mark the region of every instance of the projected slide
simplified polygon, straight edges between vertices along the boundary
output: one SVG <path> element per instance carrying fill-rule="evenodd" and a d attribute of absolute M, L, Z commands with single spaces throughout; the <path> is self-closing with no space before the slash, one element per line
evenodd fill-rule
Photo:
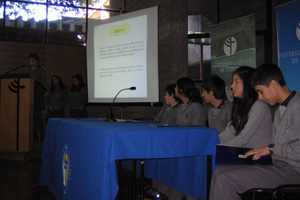
<path fill-rule="evenodd" d="M 106 103 L 110 103 L 115 96 L 121 89 L 128 88 L 135 86 L 137 90 L 124 90 L 118 96 L 116 102 L 159 102 L 157 51 L 157 7 L 147 9 L 117 16 L 104 21 L 89 22 L 87 49 L 87 61 L 89 102 Z"/>
<path fill-rule="evenodd" d="M 125 91 L 118 96 L 120 97 L 124 96 L 131 97 L 147 97 L 147 77 L 146 64 L 147 57 L 146 53 L 147 47 L 147 15 L 137 17 L 122 21 L 103 25 L 94 28 L 94 51 L 96 52 L 95 61 L 95 85 L 94 92 L 96 98 L 104 97 L 113 98 L 120 89 L 133 86 L 137 87 L 137 91 Z M 105 84 L 107 92 L 103 93 L 101 88 Z M 109 85 L 108 84 L 111 80 L 115 80 L 115 82 Z"/>

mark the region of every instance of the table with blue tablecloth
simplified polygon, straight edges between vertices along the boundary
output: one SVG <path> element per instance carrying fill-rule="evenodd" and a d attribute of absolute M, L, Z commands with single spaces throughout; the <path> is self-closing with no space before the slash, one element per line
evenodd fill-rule
<path fill-rule="evenodd" d="M 84 199 L 115 200 L 118 191 L 118 187 L 116 165 L 116 160 L 132 159 L 146 159 L 145 168 L 145 176 L 149 178 L 153 178 L 174 188 L 181 192 L 195 196 L 197 198 L 206 199 L 206 155 L 215 155 L 215 146 L 219 143 L 219 139 L 216 129 L 197 127 L 188 127 L 156 126 L 156 123 L 131 122 L 107 122 L 100 119 L 54 119 L 50 118 L 48 122 L 46 134 L 43 146 L 42 157 L 42 166 L 39 184 L 47 186 L 57 199 Z"/>

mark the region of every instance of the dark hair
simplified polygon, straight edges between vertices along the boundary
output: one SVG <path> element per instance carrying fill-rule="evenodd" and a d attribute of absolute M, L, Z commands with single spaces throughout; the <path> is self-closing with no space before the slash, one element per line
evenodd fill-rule
<path fill-rule="evenodd" d="M 268 87 L 271 81 L 274 80 L 278 82 L 281 86 L 285 86 L 286 84 L 284 77 L 281 70 L 280 69 L 277 65 L 273 64 L 263 64 L 257 68 L 253 76 L 252 81 L 252 87 L 254 87 L 257 85 L 263 85 L 267 87 Z"/>
<path fill-rule="evenodd" d="M 217 99 L 227 99 L 226 93 L 225 90 L 225 81 L 223 79 L 216 75 L 212 75 L 209 79 L 205 80 L 203 84 L 202 85 L 202 89 L 206 90 L 209 94 L 210 91 L 213 91 L 214 97 Z"/>
<path fill-rule="evenodd" d="M 234 71 L 233 75 L 238 75 L 241 79 L 243 82 L 243 91 L 242 98 L 238 98 L 234 97 L 233 100 L 233 106 L 231 116 L 231 123 L 235 129 L 236 131 L 236 135 L 240 134 L 248 120 L 248 115 L 251 108 L 257 99 L 257 94 L 255 90 L 251 87 L 251 79 L 253 74 L 255 70 L 254 69 L 247 66 L 243 66 L 241 67 L 240 67 Z"/>
<path fill-rule="evenodd" d="M 79 85 L 77 86 L 74 85 L 74 83 L 72 83 L 72 87 L 70 91 L 71 92 L 78 92 L 83 88 L 86 86 L 84 82 L 83 83 L 83 79 L 81 75 L 80 74 L 76 74 L 72 76 L 72 79 L 75 78 L 79 81 Z"/>
<path fill-rule="evenodd" d="M 196 88 L 193 82 L 190 78 L 185 77 L 177 80 L 176 84 L 178 87 L 178 93 L 182 94 L 182 93 L 187 97 L 193 102 L 197 102 L 202 103 L 202 99 L 200 95 L 200 91 Z"/>
<path fill-rule="evenodd" d="M 62 91 L 66 88 L 62 80 L 59 76 L 55 75 L 54 74 L 51 78 L 51 82 L 50 91 L 53 92 L 55 87 L 56 87 L 53 82 L 52 78 L 54 78 L 54 77 L 58 79 L 58 85 L 61 91 Z"/>
<path fill-rule="evenodd" d="M 33 58 L 38 61 L 40 60 L 38 59 L 40 59 L 38 54 L 36 53 L 30 53 L 28 57 L 28 59 Z"/>
<path fill-rule="evenodd" d="M 172 84 L 168 85 L 165 89 L 165 91 L 170 95 L 174 95 L 174 97 L 177 102 L 181 102 L 181 101 L 177 96 L 176 98 L 175 92 L 175 88 L 176 84 Z"/>

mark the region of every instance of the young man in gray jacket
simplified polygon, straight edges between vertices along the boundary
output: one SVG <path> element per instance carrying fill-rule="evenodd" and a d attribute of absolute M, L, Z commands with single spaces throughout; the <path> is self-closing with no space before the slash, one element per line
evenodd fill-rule
<path fill-rule="evenodd" d="M 256 69 L 253 79 L 253 85 L 258 94 L 259 99 L 267 103 L 272 106 L 280 104 L 278 109 L 275 114 L 273 126 L 273 139 L 271 144 L 263 147 L 252 149 L 244 155 L 244 158 L 252 155 L 254 160 L 258 160 L 263 156 L 271 154 L 272 156 L 274 165 L 261 165 L 227 166 L 219 167 L 214 173 L 211 185 L 210 200 L 229 200 L 240 199 L 240 194 L 252 188 L 274 188 L 283 184 L 300 184 L 300 96 L 296 91 L 291 92 L 287 87 L 283 75 L 278 66 L 271 64 L 264 64 Z"/>
<path fill-rule="evenodd" d="M 227 125 L 231 120 L 231 114 L 232 106 L 233 104 L 227 100 L 227 98 L 225 90 L 226 85 L 224 80 L 218 76 L 216 75 L 212 75 L 209 79 L 205 80 L 203 84 L 202 85 L 202 91 L 203 89 L 202 96 L 203 96 L 206 103 L 211 105 L 209 108 L 207 116 L 208 120 L 208 124 L 210 128 L 216 128 L 219 134 L 225 129 Z"/>

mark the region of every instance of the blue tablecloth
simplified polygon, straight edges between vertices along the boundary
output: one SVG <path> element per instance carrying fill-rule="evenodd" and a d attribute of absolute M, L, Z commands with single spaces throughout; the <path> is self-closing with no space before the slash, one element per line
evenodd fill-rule
<path fill-rule="evenodd" d="M 42 167 L 39 184 L 49 187 L 50 191 L 55 195 L 57 199 L 93 199 L 114 200 L 118 191 L 118 186 L 115 161 L 125 159 L 151 159 L 149 166 L 155 166 L 152 171 L 146 168 L 146 176 L 167 182 L 171 181 L 178 190 L 184 192 L 190 188 L 202 190 L 202 187 L 206 185 L 206 177 L 201 177 L 202 171 L 206 171 L 206 158 L 202 155 L 215 155 L 215 146 L 219 141 L 218 135 L 216 129 L 203 128 L 199 127 L 154 127 L 150 125 L 155 123 L 111 122 L 107 122 L 96 119 L 49 119 L 42 154 Z M 206 193 L 193 191 L 192 192 L 196 198 L 205 198 Z"/>

